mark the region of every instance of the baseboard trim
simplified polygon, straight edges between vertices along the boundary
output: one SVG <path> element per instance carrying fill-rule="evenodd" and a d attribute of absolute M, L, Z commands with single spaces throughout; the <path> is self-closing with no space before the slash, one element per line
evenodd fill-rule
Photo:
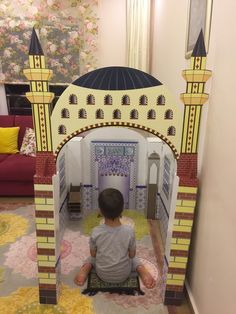
<path fill-rule="evenodd" d="M 185 281 L 185 285 L 188 296 L 190 303 L 191 306 L 194 313 L 195 314 L 200 314 L 197 308 L 192 292 L 190 287 L 187 281 Z"/>

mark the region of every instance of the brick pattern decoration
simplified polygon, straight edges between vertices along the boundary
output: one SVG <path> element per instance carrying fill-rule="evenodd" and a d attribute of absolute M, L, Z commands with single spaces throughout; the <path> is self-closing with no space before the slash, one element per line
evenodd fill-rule
<path fill-rule="evenodd" d="M 54 201 L 53 196 L 52 176 L 56 173 L 56 166 L 54 160 L 53 152 L 37 152 L 36 169 L 36 173 L 34 178 L 35 200 L 35 217 L 36 225 L 37 247 L 38 278 L 39 284 L 39 300 L 41 304 L 57 304 L 59 287 L 60 273 L 60 261 L 56 255 L 56 237 L 55 230 L 56 230 Z M 62 220 L 62 224 L 64 220 L 64 216 Z M 64 215 L 64 210 L 62 212 Z"/>
<path fill-rule="evenodd" d="M 35 190 L 36 192 L 40 192 L 40 196 L 35 196 L 35 215 L 36 225 L 37 247 L 38 278 L 39 282 L 39 299 L 40 303 L 45 304 L 57 304 L 57 284 L 56 273 L 58 273 L 56 266 L 56 252 L 55 225 L 54 204 L 53 197 L 48 197 L 48 192 L 52 192 L 52 184 L 39 184 L 36 179 Z M 45 190 L 46 194 L 43 196 Z"/>
<path fill-rule="evenodd" d="M 56 167 L 53 154 L 52 152 L 37 152 L 36 165 L 36 173 L 34 177 L 35 201 L 35 219 L 36 225 L 37 247 L 38 278 L 39 284 L 39 302 L 42 304 L 57 304 L 58 289 L 59 281 L 58 283 L 60 270 L 59 271 L 60 264 L 56 260 L 56 240 L 55 229 L 56 231 L 55 220 L 54 205 L 53 192 L 52 177 L 56 172 Z"/>
<path fill-rule="evenodd" d="M 170 259 L 169 259 L 167 276 L 166 281 L 166 290 L 165 294 L 164 303 L 170 305 L 180 305 L 182 301 L 185 277 L 187 265 L 190 242 L 193 222 L 194 216 L 194 212 L 196 201 L 197 191 L 197 187 L 179 186 L 177 200 L 171 243 Z"/>
<path fill-rule="evenodd" d="M 47 184 L 51 182 L 52 178 L 52 177 L 56 172 L 56 168 L 54 156 L 52 152 L 37 152 L 36 165 L 36 171 L 37 183 L 42 183 Z"/>
<path fill-rule="evenodd" d="M 182 186 L 196 187 L 198 185 L 197 172 L 197 153 L 190 153 L 192 154 L 184 153 L 186 154 L 181 154 L 179 159 L 177 162 L 177 175 L 179 176 L 180 180 L 179 185 Z"/>

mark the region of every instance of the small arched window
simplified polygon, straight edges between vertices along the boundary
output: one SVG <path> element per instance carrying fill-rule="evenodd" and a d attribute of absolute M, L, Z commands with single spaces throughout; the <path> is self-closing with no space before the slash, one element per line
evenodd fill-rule
<path fill-rule="evenodd" d="M 121 119 L 121 114 L 120 110 L 116 109 L 115 111 L 114 109 L 113 115 L 113 119 Z"/>
<path fill-rule="evenodd" d="M 170 136 L 175 136 L 176 132 L 176 130 L 174 126 L 172 126 L 168 128 L 167 135 Z"/>
<path fill-rule="evenodd" d="M 96 112 L 96 119 L 104 119 L 104 113 L 102 109 L 98 109 Z"/>
<path fill-rule="evenodd" d="M 156 114 L 155 110 L 151 109 L 152 110 L 149 110 L 147 115 L 147 119 L 155 119 L 156 118 Z"/>
<path fill-rule="evenodd" d="M 71 94 L 69 97 L 69 104 L 77 104 L 78 103 L 77 96 L 75 94 Z"/>
<path fill-rule="evenodd" d="M 61 118 L 69 118 L 70 117 L 69 112 L 69 110 L 65 108 L 61 110 Z"/>
<path fill-rule="evenodd" d="M 147 105 L 148 103 L 148 99 L 146 95 L 142 95 L 139 99 L 139 105 Z"/>
<path fill-rule="evenodd" d="M 104 104 L 107 105 L 112 105 L 112 96 L 110 95 L 106 95 L 104 99 Z"/>
<path fill-rule="evenodd" d="M 95 105 L 95 99 L 94 95 L 91 94 L 87 96 L 87 105 Z"/>
<path fill-rule="evenodd" d="M 130 97 L 128 95 L 124 95 L 122 98 L 122 105 L 130 105 Z"/>
<path fill-rule="evenodd" d="M 165 119 L 173 119 L 173 111 L 169 109 L 169 111 L 168 109 L 165 113 Z"/>
<path fill-rule="evenodd" d="M 58 128 L 58 134 L 66 134 L 66 127 L 64 125 L 60 125 Z"/>
<path fill-rule="evenodd" d="M 78 113 L 78 118 L 82 119 L 86 119 L 87 117 L 87 113 L 85 109 L 80 109 Z"/>
<path fill-rule="evenodd" d="M 165 105 L 165 97 L 163 95 L 159 95 L 161 96 L 158 96 L 157 101 L 157 105 Z"/>
<path fill-rule="evenodd" d="M 138 119 L 138 111 L 135 109 L 133 109 L 130 113 L 130 119 Z"/>

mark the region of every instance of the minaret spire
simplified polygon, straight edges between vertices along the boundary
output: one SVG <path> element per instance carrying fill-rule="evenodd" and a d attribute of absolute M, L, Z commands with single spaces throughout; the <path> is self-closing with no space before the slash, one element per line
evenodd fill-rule
<path fill-rule="evenodd" d="M 206 51 L 205 46 L 203 33 L 202 28 L 199 34 L 198 38 L 192 53 L 192 57 L 206 57 Z"/>
<path fill-rule="evenodd" d="M 31 37 L 29 52 L 29 55 L 44 55 L 42 48 L 40 43 L 36 32 L 34 28 L 33 29 Z"/>

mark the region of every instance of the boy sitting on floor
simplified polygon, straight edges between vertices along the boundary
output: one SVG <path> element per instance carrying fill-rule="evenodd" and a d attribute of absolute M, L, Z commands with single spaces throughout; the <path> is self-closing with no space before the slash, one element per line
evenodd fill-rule
<path fill-rule="evenodd" d="M 136 242 L 133 228 L 127 225 L 122 225 L 120 221 L 120 217 L 122 213 L 124 204 L 123 196 L 120 191 L 110 188 L 100 193 L 98 200 L 100 210 L 105 219 L 105 223 L 93 229 L 90 239 L 90 250 L 91 256 L 85 262 L 78 273 L 75 278 L 75 283 L 80 286 L 84 284 L 93 266 L 97 274 L 103 281 L 110 283 L 120 283 L 126 280 L 130 275 L 132 271 L 137 271 L 144 285 L 150 289 L 154 288 L 155 284 L 154 278 L 135 255 L 136 253 Z"/>

